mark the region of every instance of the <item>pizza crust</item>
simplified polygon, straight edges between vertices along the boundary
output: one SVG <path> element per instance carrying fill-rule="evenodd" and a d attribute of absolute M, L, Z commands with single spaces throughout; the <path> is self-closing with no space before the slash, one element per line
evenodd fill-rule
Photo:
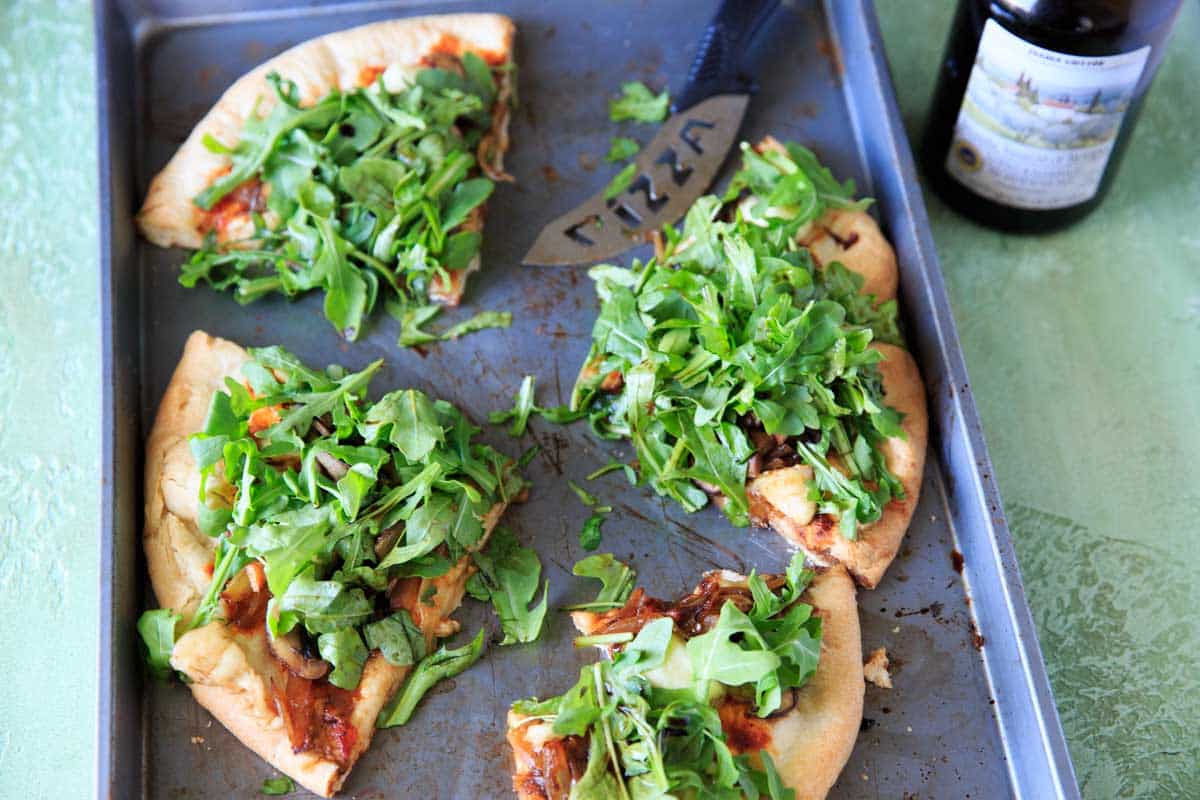
<path fill-rule="evenodd" d="M 410 668 L 394 666 L 373 651 L 364 668 L 350 721 L 358 734 L 346 767 L 313 752 L 294 753 L 273 697 L 272 686 L 282 667 L 268 650 L 264 628 L 243 632 L 217 620 L 180 636 L 172 654 L 172 667 L 188 675 L 194 698 L 251 750 L 313 792 L 328 797 L 339 789 L 356 760 L 369 747 L 378 713 L 402 684 Z M 187 437 L 203 427 L 212 394 L 223 387 L 226 376 L 240 379 L 240 367 L 250 358 L 244 349 L 231 342 L 196 331 L 190 337 L 165 393 L 148 440 L 145 477 L 146 511 L 144 544 L 152 585 L 160 606 L 173 609 L 189 621 L 209 584 L 214 542 L 196 527 L 199 478 Z M 421 603 L 412 612 L 430 648 L 437 637 L 453 631 L 457 624 L 449 618 L 462 601 L 466 581 L 473 569 L 466 555 L 446 575 L 422 581 L 416 596 L 425 597 L 429 588 L 436 588 L 429 605 Z M 506 506 L 497 503 L 483 519 L 484 535 L 476 546 L 483 548 Z"/>
<path fill-rule="evenodd" d="M 202 142 L 207 134 L 228 147 L 236 145 L 247 117 L 254 111 L 263 116 L 278 102 L 265 77 L 273 71 L 295 82 L 303 103 L 314 103 L 334 89 L 349 90 L 363 85 L 363 78 L 391 65 L 414 66 L 447 36 L 458 40 L 463 48 L 507 61 L 511 54 L 515 28 L 511 20 L 501 15 L 480 13 L 429 16 L 390 20 L 332 33 L 307 41 L 278 55 L 238 79 L 201 120 L 163 170 L 152 181 L 136 221 L 140 231 L 152 244 L 197 249 L 203 245 L 202 229 L 206 214 L 192 200 L 230 166 L 229 156 L 210 152 Z"/>
<path fill-rule="evenodd" d="M 880 365 L 885 403 L 904 415 L 901 425 L 907 438 L 892 437 L 883 443 L 882 450 L 889 469 L 900 481 L 905 491 L 905 498 L 891 500 L 878 521 L 859 527 L 857 539 L 850 541 L 841 535 L 839 522 L 831 515 L 819 515 L 810 520 L 798 521 L 784 513 L 762 493 L 766 483 L 757 478 L 747 483 L 747 490 L 754 524 L 771 527 L 822 564 L 843 563 L 864 588 L 874 588 L 895 556 L 917 505 L 922 481 L 928 434 L 928 421 L 924 388 L 917 366 L 909 353 L 899 346 L 874 342 L 872 346 L 885 356 Z"/>
<path fill-rule="evenodd" d="M 796 705 L 792 711 L 770 722 L 772 727 L 772 742 L 767 748 L 785 784 L 796 790 L 796 800 L 818 800 L 825 797 L 850 757 L 861 725 L 865 687 L 862 671 L 861 639 L 854 582 L 843 567 L 835 566 L 817 575 L 802 599 L 814 606 L 822 619 L 822 638 L 820 662 L 816 673 L 798 692 Z"/>
<path fill-rule="evenodd" d="M 825 797 L 840 774 L 851 753 L 861 725 L 865 688 L 862 667 L 862 653 L 855 584 L 841 565 L 820 569 L 800 600 L 814 606 L 814 613 L 822 619 L 821 655 L 816 673 L 796 693 L 796 703 L 790 710 L 767 719 L 749 718 L 745 724 L 760 731 L 766 730 L 769 740 L 765 746 L 786 785 L 796 790 L 797 800 L 818 800 Z M 542 797 L 518 777 L 535 766 L 526 747 L 547 731 L 535 730 L 538 721 L 510 711 L 507 719 L 508 738 L 514 752 L 514 786 L 520 800 L 533 800 Z M 572 613 L 573 622 L 584 636 L 602 631 L 606 614 L 580 611 Z M 728 571 L 720 571 L 721 585 L 744 585 L 747 577 Z M 761 766 L 757 750 L 750 750 L 751 761 Z"/>

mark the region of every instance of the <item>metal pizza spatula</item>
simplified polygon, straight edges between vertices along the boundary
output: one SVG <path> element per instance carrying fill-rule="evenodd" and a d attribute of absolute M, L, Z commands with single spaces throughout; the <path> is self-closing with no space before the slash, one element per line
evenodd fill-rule
<path fill-rule="evenodd" d="M 749 51 L 781 4 L 779 0 L 724 0 L 706 30 L 682 91 L 677 96 L 670 116 L 658 133 L 636 158 L 637 172 L 627 189 L 608 201 L 602 192 L 545 226 L 522 261 L 529 266 L 577 265 L 609 259 L 644 242 L 646 233 L 678 220 L 697 197 L 707 190 L 735 140 L 755 85 L 749 76 Z"/>

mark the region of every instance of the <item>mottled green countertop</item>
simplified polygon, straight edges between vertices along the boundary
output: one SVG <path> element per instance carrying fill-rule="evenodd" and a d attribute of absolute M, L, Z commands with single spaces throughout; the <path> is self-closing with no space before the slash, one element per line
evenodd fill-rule
<path fill-rule="evenodd" d="M 1194 582 L 1200 557 L 1200 259 L 1200 91 L 1200 7 L 1189 1 L 1113 192 L 1100 211 L 1068 232 L 1031 239 L 1006 236 L 972 225 L 929 197 L 933 228 L 1030 599 L 1080 782 L 1086 797 L 1200 797 L 1200 595 Z M 92 792 L 97 604 L 99 341 L 94 74 L 90 6 L 84 3 L 7 0 L 0 8 L 0 341 L 0 798 L 83 798 Z M 880 0 L 880 16 L 904 117 L 913 135 L 923 121 L 952 6 L 949 0 Z"/>

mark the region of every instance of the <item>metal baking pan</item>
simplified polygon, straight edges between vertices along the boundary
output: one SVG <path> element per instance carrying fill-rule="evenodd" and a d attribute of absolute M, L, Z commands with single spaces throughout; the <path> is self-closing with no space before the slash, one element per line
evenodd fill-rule
<path fill-rule="evenodd" d="M 343 343 L 322 318 L 316 294 L 292 304 L 273 298 L 244 309 L 210 290 L 182 290 L 175 278 L 184 253 L 159 250 L 137 240 L 130 218 L 150 179 L 227 85 L 242 72 L 290 45 L 329 31 L 395 16 L 470 9 L 467 3 L 442 1 L 323 4 L 210 0 L 201 14 L 192 0 L 124 0 L 97 3 L 104 368 L 98 797 L 252 797 L 272 771 L 199 708 L 182 685 L 158 686 L 143 677 L 134 628 L 138 611 L 151 602 L 140 552 L 142 439 L 188 332 L 198 327 L 252 346 L 279 342 L 314 364 L 338 362 L 357 369 L 378 356 L 387 360 L 374 391 L 411 385 L 453 400 L 477 420 L 508 404 L 523 374 L 535 374 L 543 404 L 563 402 L 587 347 L 597 304 L 583 270 L 522 268 L 517 262 L 542 225 L 606 183 L 610 170 L 600 161 L 615 127 L 606 121 L 606 99 L 631 76 L 660 86 L 682 78 L 711 8 L 687 0 L 563 2 L 504 0 L 487 5 L 516 19 L 521 93 L 509 163 L 518 183 L 499 187 L 489 212 L 483 270 L 452 320 L 480 309 L 513 310 L 514 326 L 415 352 L 396 348 L 394 323 L 384 317 L 354 346 Z M 934 434 L 921 502 L 900 556 L 878 589 L 860 595 L 865 650 L 886 645 L 896 666 L 894 691 L 868 687 L 863 731 L 833 798 L 1074 798 L 1078 793 L 1004 519 L 871 7 L 866 0 L 796 1 L 751 106 L 742 134 L 751 140 L 768 133 L 808 143 L 841 176 L 851 176 L 878 201 L 874 208 L 900 256 L 903 321 L 928 387 Z M 512 699 L 563 691 L 592 654 L 573 651 L 568 616 L 552 612 L 543 640 L 531 646 L 490 649 L 482 662 L 427 699 L 408 727 L 382 732 L 346 783 L 346 797 L 511 797 L 503 715 Z M 733 530 L 715 509 L 689 516 L 611 473 L 588 487 L 618 509 L 605 525 L 603 546 L 636 565 L 641 583 L 660 596 L 679 595 L 710 567 L 779 569 L 788 553 L 774 532 Z M 527 471 L 535 486 L 531 502 L 511 509 L 506 522 L 542 554 L 554 608 L 583 599 L 588 589 L 568 573 L 582 553 L 575 537 L 587 513 L 566 486 L 627 449 L 594 439 L 582 424 L 561 428 L 535 419 L 523 443 L 490 428 L 485 438 L 513 455 L 535 440 L 542 450 Z M 471 603 L 459 613 L 467 632 L 490 622 L 490 611 Z"/>

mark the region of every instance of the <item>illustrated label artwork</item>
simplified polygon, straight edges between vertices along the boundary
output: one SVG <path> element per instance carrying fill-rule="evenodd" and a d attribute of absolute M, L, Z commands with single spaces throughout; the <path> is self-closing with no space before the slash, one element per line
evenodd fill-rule
<path fill-rule="evenodd" d="M 992 20 L 987 20 L 957 120 L 945 167 L 952 176 L 981 196 L 1012 207 L 1027 209 L 1057 209 L 1085 202 L 1096 194 L 1120 127 L 1149 54 L 1150 47 L 1112 56 L 1078 56 L 1045 49 L 1020 39 Z"/>

